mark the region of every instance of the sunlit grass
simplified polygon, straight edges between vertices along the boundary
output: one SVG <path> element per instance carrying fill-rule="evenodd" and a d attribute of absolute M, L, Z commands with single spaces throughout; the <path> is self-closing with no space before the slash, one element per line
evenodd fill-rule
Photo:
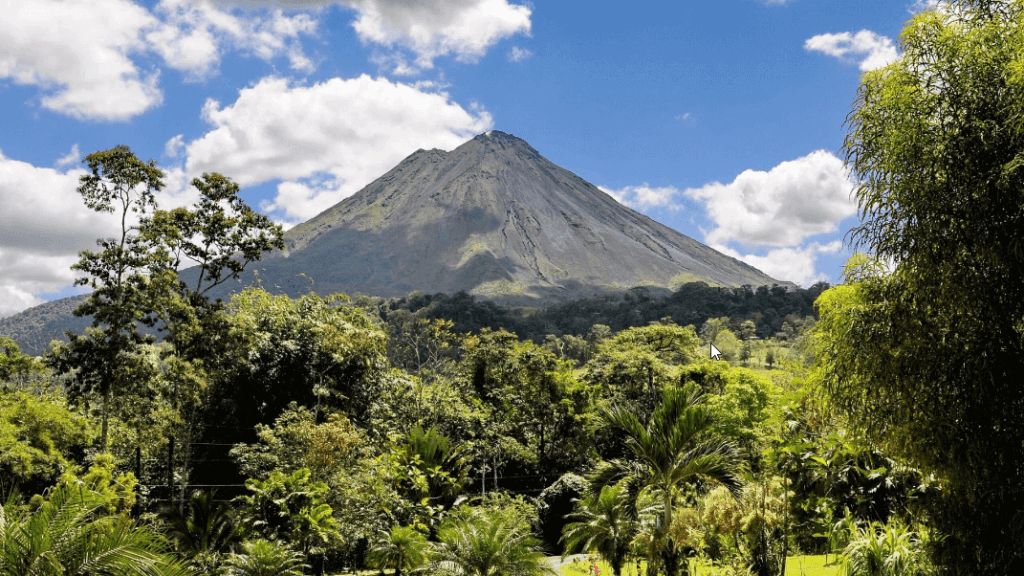
<path fill-rule="evenodd" d="M 797 556 L 788 558 L 786 568 L 786 576 L 837 576 L 841 573 L 839 565 L 833 564 L 835 556 L 829 556 L 829 564 L 825 565 L 825 555 Z M 592 562 L 582 561 L 563 566 L 559 576 L 592 576 Z M 716 576 L 721 573 L 722 569 L 691 561 L 690 575 L 695 576 Z M 646 569 L 646 562 L 642 562 L 639 573 L 635 562 L 629 562 L 623 567 L 622 576 L 644 576 Z M 612 576 L 612 569 L 605 561 L 596 561 L 600 576 Z"/>

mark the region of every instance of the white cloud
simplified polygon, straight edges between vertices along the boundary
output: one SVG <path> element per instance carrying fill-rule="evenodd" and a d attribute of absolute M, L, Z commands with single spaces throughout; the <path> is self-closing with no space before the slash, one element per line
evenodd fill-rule
<path fill-rule="evenodd" d="M 72 145 L 72 147 L 68 154 L 62 157 L 56 161 L 56 167 L 62 168 L 75 163 L 81 159 L 81 155 L 78 143 Z"/>
<path fill-rule="evenodd" d="M 693 117 L 692 116 L 690 112 L 687 112 L 683 114 L 675 117 L 675 119 L 681 121 L 685 121 L 689 120 Z"/>
<path fill-rule="evenodd" d="M 621 204 L 639 210 L 653 208 L 668 208 L 672 210 L 678 210 L 683 207 L 675 202 L 675 198 L 683 194 L 680 190 L 672 186 L 662 187 L 652 187 L 645 182 L 642 186 L 627 186 L 618 190 L 614 190 L 601 186 L 597 187 L 611 196 Z"/>
<path fill-rule="evenodd" d="M 716 228 L 705 234 L 709 243 L 718 244 L 734 241 L 750 244 L 765 244 L 773 246 L 794 246 L 811 236 L 836 231 L 840 221 L 856 212 L 856 204 L 850 199 L 853 185 L 842 161 L 829 152 L 818 151 L 796 160 L 783 162 L 768 172 L 745 170 L 730 184 L 712 183 L 698 189 L 687 189 L 685 195 L 704 202 L 710 217 L 716 224 Z"/>
<path fill-rule="evenodd" d="M 41 167 L 6 157 L 0 152 L 0 205 L 5 206 L 0 212 L 0 317 L 10 315 L 42 302 L 40 294 L 59 292 L 72 284 L 79 274 L 70 270 L 70 266 L 79 260 L 79 251 L 96 250 L 96 239 L 116 236 L 120 230 L 120 220 L 117 214 L 99 213 L 87 208 L 77 190 L 79 178 L 87 172 L 78 168 L 64 172 L 51 168 Z M 156 195 L 160 208 L 172 208 L 193 203 L 198 200 L 198 191 L 185 185 L 184 173 L 179 169 L 165 170 L 167 187 Z"/>
<path fill-rule="evenodd" d="M 867 71 L 880 68 L 898 59 L 898 53 L 891 39 L 868 30 L 862 30 L 854 34 L 849 32 L 817 35 L 805 41 L 804 46 L 806 50 L 819 52 L 841 59 L 850 59 L 859 61 L 859 66 L 862 71 Z"/>
<path fill-rule="evenodd" d="M 532 8 L 525 5 L 510 4 L 507 0 L 435 0 L 428 2 L 417 0 L 344 0 L 339 3 L 355 8 L 358 15 L 352 25 L 363 42 L 391 48 L 400 47 L 411 51 L 416 55 L 414 67 L 402 62 L 403 71 L 432 68 L 434 58 L 454 54 L 460 61 L 473 62 L 483 56 L 489 48 L 502 39 L 518 34 L 530 34 Z"/>
<path fill-rule="evenodd" d="M 758 269 L 775 279 L 794 282 L 805 287 L 809 286 L 819 281 L 830 281 L 828 276 L 816 270 L 816 263 L 818 254 L 835 254 L 842 249 L 842 241 L 834 241 L 827 244 L 813 243 L 804 247 L 791 247 L 771 249 L 763 256 L 742 254 L 724 245 L 712 245 L 714 249 L 745 262 Z"/>
<path fill-rule="evenodd" d="M 45 108 L 77 118 L 112 121 L 125 120 L 161 103 L 162 97 L 157 87 L 158 72 L 141 72 L 128 56 L 146 49 L 140 33 L 157 22 L 148 11 L 128 0 L 86 0 L 71 2 L 56 0 L 34 0 L 30 2 L 11 0 L 4 3 L 0 20 L 0 78 L 9 78 L 18 84 L 37 86 L 42 90 L 41 105 Z"/>
<path fill-rule="evenodd" d="M 521 62 L 533 56 L 533 52 L 527 49 L 522 48 L 518 46 L 513 46 L 508 53 L 507 57 L 510 62 Z"/>
<path fill-rule="evenodd" d="M 125 121 L 163 103 L 163 96 L 158 86 L 159 70 L 142 68 L 133 58 L 149 53 L 157 53 L 169 66 L 185 73 L 191 79 L 200 79 L 214 72 L 224 46 L 244 51 L 267 61 L 280 56 L 288 59 L 292 68 L 306 73 L 314 68 L 314 62 L 304 54 L 298 37 L 315 34 L 318 22 L 308 13 L 287 16 L 280 10 L 265 13 L 236 15 L 218 9 L 208 0 L 161 0 L 152 12 L 130 0 L 77 0 L 73 2 L 58 0 L 0 0 L 0 79 L 8 78 L 17 84 L 35 86 L 40 90 L 39 104 L 44 108 L 82 120 Z"/>
<path fill-rule="evenodd" d="M 249 12 L 235 13 L 218 9 L 211 0 L 161 0 L 155 11 L 164 17 L 164 23 L 149 32 L 146 38 L 169 66 L 187 73 L 195 80 L 211 75 L 219 61 L 222 46 L 226 45 L 268 61 L 280 56 L 288 58 L 291 68 L 303 72 L 312 72 L 316 67 L 304 53 L 299 39 L 301 35 L 315 35 L 319 22 L 311 15 L 303 12 L 288 17 L 279 8 L 266 14 Z"/>
<path fill-rule="evenodd" d="M 164 156 L 170 158 L 176 158 L 181 152 L 184 147 L 184 138 L 182 134 L 180 134 L 173 137 L 166 142 L 164 150 Z"/>
<path fill-rule="evenodd" d="M 76 189 L 84 172 L 78 168 L 65 173 L 49 168 L 40 168 L 27 163 L 7 158 L 0 153 L 0 205 L 5 206 L 0 212 L 0 295 L 0 316 L 12 314 L 40 302 L 37 294 L 57 291 L 73 283 L 75 276 L 69 266 L 78 261 L 78 251 L 95 248 L 95 240 L 102 236 L 113 236 L 120 222 L 113 215 L 97 213 L 86 208 Z"/>
<path fill-rule="evenodd" d="M 491 114 L 476 105 L 467 110 L 451 101 L 445 92 L 426 92 L 406 84 L 363 75 L 352 79 L 337 78 L 310 86 L 293 86 L 288 80 L 271 77 L 240 91 L 238 99 L 228 107 L 210 99 L 204 107 L 203 117 L 214 129 L 187 145 L 187 172 L 191 175 L 214 171 L 230 176 L 243 186 L 281 179 L 276 198 L 265 209 L 279 211 L 289 220 L 306 220 L 359 190 L 418 148 L 451 149 L 492 126 Z"/>
<path fill-rule="evenodd" d="M 909 11 L 914 14 L 928 10 L 938 9 L 942 0 L 917 0 L 909 7 Z"/>

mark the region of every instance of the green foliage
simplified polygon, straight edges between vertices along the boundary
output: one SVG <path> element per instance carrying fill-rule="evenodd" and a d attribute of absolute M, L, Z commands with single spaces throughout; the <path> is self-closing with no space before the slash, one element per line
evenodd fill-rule
<path fill-rule="evenodd" d="M 312 481 L 331 483 L 333 476 L 355 466 L 363 451 L 363 433 L 352 425 L 342 414 L 330 414 L 324 423 L 317 424 L 315 415 L 312 410 L 299 406 L 293 402 L 282 414 L 275 419 L 274 426 L 257 425 L 256 434 L 260 443 L 251 445 L 241 444 L 234 447 L 230 453 L 239 465 L 240 471 L 250 478 L 265 479 L 274 470 L 290 475 L 301 468 L 310 469 Z"/>
<path fill-rule="evenodd" d="M 265 481 L 250 479 L 246 481 L 246 489 L 251 493 L 237 498 L 241 522 L 249 533 L 268 540 L 280 540 L 290 542 L 307 557 L 324 554 L 338 538 L 338 525 L 332 514 L 333 510 L 326 502 L 328 487 L 323 483 L 310 481 L 309 469 L 300 469 L 289 475 L 274 470 Z"/>
<path fill-rule="evenodd" d="M 779 392 L 771 379 L 745 368 L 727 368 L 721 372 L 724 380 L 720 393 L 706 395 L 706 400 L 715 427 L 721 434 L 753 452 L 758 441 L 764 434 L 763 425 L 770 417 L 778 400 Z M 688 377 L 684 374 L 680 380 L 686 381 Z"/>
<path fill-rule="evenodd" d="M 214 501 L 215 492 L 194 492 L 182 510 L 173 505 L 165 510 L 166 534 L 174 543 L 179 554 L 189 559 L 196 569 L 209 571 L 218 567 L 222 559 L 222 555 L 228 553 L 234 545 L 242 540 L 241 530 L 228 503 Z"/>
<path fill-rule="evenodd" d="M 630 515 L 626 497 L 625 484 L 604 486 L 597 495 L 591 495 L 579 502 L 576 513 L 571 516 L 572 522 L 565 525 L 562 539 L 565 544 L 564 556 L 570 553 L 597 553 L 610 564 L 615 576 L 621 576 L 623 566 L 629 556 L 632 542 L 638 531 L 637 520 Z"/>
<path fill-rule="evenodd" d="M 167 278 L 167 274 L 153 274 L 153 270 L 166 269 L 166 259 L 148 243 L 134 221 L 145 217 L 156 205 L 154 194 L 163 187 L 163 174 L 156 166 L 155 161 L 143 162 L 126 146 L 118 146 L 112 149 L 91 154 L 84 158 L 90 172 L 82 177 L 78 190 L 89 208 L 101 212 L 117 213 L 120 217 L 120 237 L 97 240 L 100 252 L 83 251 L 72 269 L 86 275 L 75 280 L 75 285 L 87 285 L 93 290 L 82 305 L 74 311 L 77 316 L 93 316 L 92 329 L 84 336 L 69 335 L 70 343 L 59 345 L 49 354 L 48 361 L 60 374 L 76 370 L 79 375 L 71 382 L 80 392 L 97 394 L 101 400 L 102 423 L 101 432 L 101 450 L 106 451 L 110 396 L 132 395 L 137 384 L 143 381 L 136 373 L 139 367 L 134 352 L 137 346 L 152 340 L 139 332 L 138 324 L 154 325 L 159 289 L 153 288 Z"/>
<path fill-rule="evenodd" d="M 0 576 L 112 575 L 182 576 L 192 573 L 168 555 L 165 541 L 147 527 L 138 525 L 123 515 L 111 516 L 107 514 L 109 498 L 81 485 L 63 484 L 52 490 L 33 512 L 29 512 L 10 498 L 0 510 Z"/>
<path fill-rule="evenodd" d="M 279 541 L 269 541 L 261 539 L 244 542 L 239 553 L 234 553 L 228 556 L 225 562 L 225 571 L 228 576 L 301 576 L 308 566 L 303 563 L 303 556 Z"/>
<path fill-rule="evenodd" d="M 848 280 L 856 283 L 821 298 L 818 350 L 822 387 L 836 408 L 853 416 L 852 420 L 876 443 L 944 481 L 943 497 L 929 510 L 937 528 L 949 537 L 939 546 L 936 558 L 950 573 L 983 575 L 1024 572 L 1024 491 L 1024 427 L 1024 391 L 1019 384 L 1024 368 L 1024 281 L 1024 174 L 1020 151 L 1024 148 L 1024 65 L 1024 5 L 1012 0 L 961 1 L 917 14 L 902 30 L 902 57 L 890 66 L 864 74 L 844 148 L 856 181 L 862 222 L 851 238 L 881 262 L 891 263 L 891 274 L 851 269 Z"/>
<path fill-rule="evenodd" d="M 246 266 L 261 259 L 264 252 L 284 248 L 283 229 L 264 215 L 254 211 L 238 196 L 239 186 L 226 177 L 216 173 L 206 173 L 190 182 L 199 192 L 200 200 L 191 208 L 180 207 L 170 211 L 158 210 L 142 222 L 141 231 L 144 238 L 157 247 L 168 263 L 170 270 L 176 270 L 183 264 L 194 264 L 194 268 L 182 275 L 168 280 L 167 293 L 161 303 L 160 313 L 169 330 L 168 340 L 172 342 L 178 355 L 191 359 L 208 357 L 221 353 L 223 344 L 213 334 L 223 335 L 225 328 L 220 300 L 212 303 L 206 295 L 210 290 L 230 280 L 237 279 Z"/>
<path fill-rule="evenodd" d="M 934 574 L 934 570 L 925 553 L 923 544 L 927 537 L 927 532 L 924 539 L 908 527 L 896 522 L 885 524 L 873 522 L 862 526 L 854 526 L 842 555 L 843 572 L 847 576 L 924 576 Z"/>
<path fill-rule="evenodd" d="M 424 502 L 431 506 L 445 508 L 450 507 L 462 491 L 469 471 L 464 456 L 464 450 L 451 444 L 449 439 L 432 428 L 425 431 L 418 426 L 411 429 L 397 452 L 397 462 L 401 471 L 399 490 L 405 493 L 406 498 L 414 502 Z"/>
<path fill-rule="evenodd" d="M 453 518 L 442 525 L 438 535 L 440 542 L 436 549 L 438 573 L 471 576 L 529 576 L 554 575 L 555 572 L 538 546 L 539 542 L 528 532 L 511 524 L 499 514 L 478 512 L 465 517 Z"/>
<path fill-rule="evenodd" d="M 660 399 L 661 391 L 677 379 L 677 367 L 694 361 L 699 357 L 697 336 L 691 327 L 682 327 L 671 324 L 657 324 L 622 331 L 598 344 L 596 353 L 585 369 L 583 379 L 589 384 L 600 387 L 603 396 L 631 409 L 643 417 L 651 412 Z"/>
<path fill-rule="evenodd" d="M 6 389 L 8 384 L 29 379 L 35 375 L 42 373 L 44 369 L 43 365 L 33 357 L 22 353 L 19 347 L 12 339 L 5 336 L 0 336 L 0 384 L 4 384 L 3 389 Z"/>
<path fill-rule="evenodd" d="M 567 473 L 543 490 L 538 497 L 538 519 L 540 523 L 540 532 L 543 536 L 544 543 L 551 552 L 558 553 L 562 552 L 561 540 L 564 526 L 567 522 L 565 517 L 574 511 L 577 502 L 589 489 L 589 485 L 586 479 L 574 473 Z"/>
<path fill-rule="evenodd" d="M 497 467 L 506 462 L 527 470 L 569 470 L 586 462 L 591 444 L 586 433 L 594 395 L 592 386 L 580 384 L 573 376 L 570 362 L 563 360 L 548 350 L 528 342 L 519 342 L 513 334 L 504 331 L 492 332 L 485 329 L 477 336 L 470 336 L 464 339 L 460 366 L 461 378 L 471 384 L 471 389 L 499 418 L 493 418 L 486 432 L 489 442 L 478 449 L 479 458 Z"/>
<path fill-rule="evenodd" d="M 132 472 L 115 474 L 115 459 L 109 454 L 100 454 L 95 457 L 94 463 L 84 475 L 78 478 L 72 471 L 64 472 L 58 483 L 58 487 L 70 486 L 82 488 L 88 490 L 96 496 L 105 500 L 105 504 L 100 510 L 109 515 L 119 514 L 126 517 L 136 504 L 136 486 L 138 481 Z"/>
<path fill-rule="evenodd" d="M 722 359 L 730 363 L 734 363 L 740 360 L 742 349 L 742 344 L 733 332 L 727 329 L 719 331 L 713 343 L 722 354 Z"/>
<path fill-rule="evenodd" d="M 276 296 L 257 288 L 248 288 L 233 298 L 229 308 L 230 349 L 221 361 L 224 377 L 213 394 L 232 413 L 220 415 L 243 427 L 260 422 L 269 423 L 294 402 L 314 409 L 317 414 L 323 409 L 338 408 L 358 423 L 369 414 L 372 404 L 380 400 L 378 392 L 386 367 L 385 348 L 386 334 L 364 309 L 347 305 L 344 295 L 324 298 L 312 293 L 293 300 L 284 294 Z"/>
<path fill-rule="evenodd" d="M 701 395 L 695 384 L 689 384 L 682 388 L 670 387 L 664 391 L 661 402 L 646 423 L 619 406 L 601 412 L 606 425 L 620 429 L 626 434 L 626 445 L 632 454 L 632 460 L 602 461 L 590 476 L 592 493 L 614 483 L 624 482 L 631 510 L 636 510 L 638 501 L 645 493 L 655 496 L 662 507 L 663 522 L 653 542 L 667 576 L 675 576 L 681 567 L 682 552 L 668 536 L 667 530 L 673 525 L 673 512 L 682 499 L 687 488 L 697 481 L 722 484 L 738 495 L 743 485 L 739 476 L 742 464 L 732 443 L 714 434 L 709 409 L 701 403 Z"/>
<path fill-rule="evenodd" d="M 394 569 L 394 576 L 401 576 L 404 571 L 415 571 L 427 563 L 430 553 L 430 548 L 425 536 L 410 526 L 394 526 L 388 531 L 382 531 L 377 539 L 373 542 L 367 555 L 367 564 L 374 568 L 389 568 Z"/>
<path fill-rule="evenodd" d="M 87 419 L 67 409 L 64 399 L 58 396 L 37 397 L 24 392 L 0 392 L 0 491 L 7 492 L 13 489 L 20 489 L 28 493 L 40 492 L 73 467 L 71 456 L 75 453 L 81 453 L 93 440 L 94 432 Z"/>

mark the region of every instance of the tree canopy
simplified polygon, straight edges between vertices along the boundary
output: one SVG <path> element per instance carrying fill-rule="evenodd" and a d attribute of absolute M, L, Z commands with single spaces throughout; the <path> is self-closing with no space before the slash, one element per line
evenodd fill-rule
<path fill-rule="evenodd" d="M 1019 384 L 1024 368 L 1024 150 L 1024 4 L 1016 1 L 957 1 L 917 14 L 900 35 L 903 53 L 898 61 L 863 76 L 844 149 L 859 186 L 855 192 L 864 222 L 851 232 L 854 243 L 872 255 L 857 257 L 846 270 L 847 285 L 826 292 L 817 302 L 821 316 L 815 355 L 820 361 L 820 383 L 833 404 L 873 441 L 943 480 L 943 496 L 931 510 L 937 527 L 949 537 L 936 546 L 941 563 L 962 574 L 1003 574 L 1024 572 L 1024 427 L 1024 391 Z"/>

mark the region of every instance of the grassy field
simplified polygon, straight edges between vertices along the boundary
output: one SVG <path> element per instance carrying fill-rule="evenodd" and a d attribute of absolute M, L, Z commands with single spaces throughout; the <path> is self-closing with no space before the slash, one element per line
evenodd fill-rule
<path fill-rule="evenodd" d="M 787 561 L 786 576 L 839 576 L 841 571 L 839 566 L 830 563 L 834 561 L 835 556 L 829 556 L 830 564 L 825 565 L 825 556 L 821 555 L 814 556 L 802 556 L 790 557 Z M 561 570 L 561 576 L 592 576 L 591 565 L 588 561 L 564 565 Z M 716 576 L 720 572 L 716 568 L 692 562 L 690 575 L 695 576 Z M 612 576 L 611 568 L 605 563 L 598 560 L 597 564 L 601 576 Z M 623 576 L 637 576 L 636 563 L 628 563 L 623 570 Z M 643 562 L 640 572 L 640 576 L 644 574 L 647 565 Z"/>

